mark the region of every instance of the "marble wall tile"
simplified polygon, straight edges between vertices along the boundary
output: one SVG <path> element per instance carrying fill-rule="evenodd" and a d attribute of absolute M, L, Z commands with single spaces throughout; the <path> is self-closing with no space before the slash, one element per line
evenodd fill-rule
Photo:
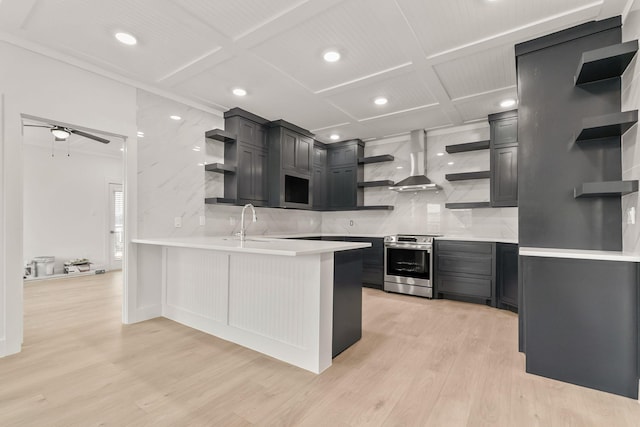
<path fill-rule="evenodd" d="M 204 227 L 200 226 L 199 218 L 204 215 L 205 175 L 218 175 L 206 172 L 203 165 L 209 155 L 204 136 L 204 131 L 224 125 L 222 118 L 138 89 L 137 96 L 138 111 L 137 116 L 138 129 L 144 132 L 144 138 L 138 138 L 138 237 L 171 236 L 190 236 L 204 233 Z M 182 228 L 174 228 L 174 220 L 178 216 L 182 221 Z M 169 115 L 178 115 L 182 117 L 181 121 L 170 120 Z"/>
<path fill-rule="evenodd" d="M 638 194 L 634 193 L 622 197 L 621 207 L 622 211 L 622 222 L 623 250 L 640 254 L 640 226 L 638 222 L 638 212 L 640 208 Z M 640 180 L 640 146 L 638 142 L 638 126 L 636 125 L 623 135 L 622 142 L 622 180 Z M 622 90 L 622 111 L 640 109 L 640 67 L 638 63 L 638 54 L 636 56 L 623 75 L 621 84 Z M 623 41 L 638 39 L 640 35 L 640 11 L 636 10 L 630 13 L 627 17 L 622 28 L 623 34 Z M 629 215 L 635 209 L 635 224 L 630 224 Z"/>
<path fill-rule="evenodd" d="M 469 172 L 489 170 L 489 150 L 452 154 L 446 153 L 444 146 L 489 139 L 489 127 L 487 123 L 426 133 L 426 174 L 432 181 L 441 186 L 442 190 L 399 193 L 383 187 L 365 189 L 364 205 L 392 205 L 396 208 L 392 211 L 326 212 L 322 214 L 322 231 L 328 233 L 371 234 L 418 233 L 431 233 L 460 236 L 517 238 L 517 208 L 507 208 L 456 210 L 445 209 L 445 203 L 467 201 L 490 201 L 489 179 L 449 182 L 444 178 L 447 173 Z M 395 161 L 365 165 L 365 180 L 375 180 L 390 179 L 396 182 L 409 176 L 410 167 L 409 154 L 415 150 L 408 135 L 369 142 L 365 144 L 365 156 L 388 154 L 394 155 Z"/>

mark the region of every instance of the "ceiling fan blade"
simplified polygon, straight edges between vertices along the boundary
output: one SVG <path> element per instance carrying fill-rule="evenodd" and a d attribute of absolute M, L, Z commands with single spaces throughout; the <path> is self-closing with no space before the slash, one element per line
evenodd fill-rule
<path fill-rule="evenodd" d="M 52 127 L 53 126 L 45 125 L 41 125 L 27 124 L 23 124 L 24 127 L 40 127 L 47 128 L 51 129 Z"/>
<path fill-rule="evenodd" d="M 69 132 L 90 139 L 106 144 L 110 143 L 110 141 L 106 139 L 97 136 L 81 131 L 73 129 L 69 129 Z"/>

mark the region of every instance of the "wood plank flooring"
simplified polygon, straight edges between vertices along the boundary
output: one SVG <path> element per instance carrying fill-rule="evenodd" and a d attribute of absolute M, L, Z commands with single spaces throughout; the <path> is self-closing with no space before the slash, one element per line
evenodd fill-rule
<path fill-rule="evenodd" d="M 121 274 L 116 272 L 104 275 L 36 282 L 25 285 L 25 339 L 22 353 L 0 360 L 0 425 L 5 426 L 290 426 L 640 426 L 640 404 L 633 400 L 524 373 L 524 356 L 517 352 L 517 316 L 509 312 L 478 305 L 442 300 L 429 300 L 363 289 L 363 340 L 336 358 L 332 367 L 319 376 L 162 318 L 133 325 L 121 325 Z"/>

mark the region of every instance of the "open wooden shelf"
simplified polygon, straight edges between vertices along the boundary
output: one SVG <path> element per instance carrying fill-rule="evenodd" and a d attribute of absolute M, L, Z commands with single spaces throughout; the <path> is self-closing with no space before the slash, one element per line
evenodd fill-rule
<path fill-rule="evenodd" d="M 488 171 L 484 171 L 470 172 L 460 173 L 446 174 L 445 179 L 449 181 L 459 181 L 466 180 L 481 179 L 490 178 L 491 172 L 487 170 Z"/>
<path fill-rule="evenodd" d="M 621 196 L 632 193 L 638 192 L 638 180 L 632 180 L 630 181 L 613 181 L 597 182 L 583 183 L 581 186 L 574 189 L 574 198 L 599 197 L 612 197 Z"/>
<path fill-rule="evenodd" d="M 631 41 L 589 51 L 583 52 L 581 58 L 574 80 L 575 84 L 579 85 L 621 76 L 624 72 L 635 55 L 638 49 L 638 40 Z"/>
<path fill-rule="evenodd" d="M 447 203 L 445 204 L 445 208 L 450 209 L 461 209 L 484 208 L 489 208 L 491 207 L 490 202 L 460 202 L 456 203 Z"/>
<path fill-rule="evenodd" d="M 629 111 L 591 117 L 583 119 L 582 129 L 576 138 L 576 142 L 613 137 L 622 135 L 638 121 L 638 110 Z"/>
<path fill-rule="evenodd" d="M 368 181 L 358 182 L 357 186 L 361 188 L 376 187 L 381 187 L 392 186 L 395 182 L 391 180 L 378 180 L 376 181 Z"/>
<path fill-rule="evenodd" d="M 221 129 L 213 129 L 205 132 L 205 138 L 209 139 L 213 139 L 219 141 L 227 143 L 231 143 L 236 141 L 236 136 L 232 134 Z"/>
<path fill-rule="evenodd" d="M 231 174 L 235 174 L 237 170 L 236 166 L 226 165 L 222 163 L 212 163 L 214 164 L 209 164 L 205 165 L 205 170 L 207 171 L 221 173 Z"/>
<path fill-rule="evenodd" d="M 481 141 L 466 143 L 461 144 L 449 145 L 445 147 L 446 152 L 450 154 L 457 153 L 475 151 L 480 150 L 489 149 L 490 145 L 490 140 L 484 140 L 486 141 Z"/>
<path fill-rule="evenodd" d="M 392 155 L 379 155 L 377 156 L 363 157 L 359 157 L 358 160 L 358 164 L 363 164 L 376 163 L 392 161 L 394 160 L 394 156 Z"/>
<path fill-rule="evenodd" d="M 390 205 L 371 205 L 369 206 L 360 206 L 356 207 L 356 210 L 394 210 L 394 206 Z"/>
<path fill-rule="evenodd" d="M 205 204 L 230 204 L 234 205 L 238 202 L 234 199 L 218 197 L 213 197 L 211 198 L 205 198 Z"/>

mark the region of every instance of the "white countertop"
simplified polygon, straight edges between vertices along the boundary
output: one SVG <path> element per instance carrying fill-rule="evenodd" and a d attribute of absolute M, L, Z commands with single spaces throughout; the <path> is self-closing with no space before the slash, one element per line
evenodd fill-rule
<path fill-rule="evenodd" d="M 199 236 L 193 237 L 146 238 L 142 239 L 132 239 L 132 243 L 188 248 L 214 250 L 230 252 L 248 253 L 287 256 L 299 256 L 325 253 L 370 247 L 371 243 L 322 241 L 300 240 L 283 239 L 248 236 L 245 242 L 240 242 L 239 237 L 214 237 Z"/>
<path fill-rule="evenodd" d="M 474 236 L 445 235 L 444 235 L 435 239 L 440 240 L 466 241 L 481 241 L 486 242 L 509 243 L 518 244 L 518 238 L 498 237 L 490 237 L 482 236 L 478 237 Z"/>
<path fill-rule="evenodd" d="M 318 232 L 314 233 L 282 233 L 271 235 L 263 235 L 260 237 L 271 238 L 292 238 L 290 239 L 300 238 L 320 236 L 325 237 L 352 237 L 375 238 L 383 238 L 386 236 L 390 235 L 390 233 L 383 234 L 349 233 L 327 233 Z"/>
<path fill-rule="evenodd" d="M 618 251 L 608 251 L 586 250 L 571 249 L 549 248 L 525 247 L 519 247 L 519 255 L 524 256 L 549 257 L 558 258 L 583 259 L 588 260 L 618 261 L 633 262 L 640 262 L 640 254 Z"/>

